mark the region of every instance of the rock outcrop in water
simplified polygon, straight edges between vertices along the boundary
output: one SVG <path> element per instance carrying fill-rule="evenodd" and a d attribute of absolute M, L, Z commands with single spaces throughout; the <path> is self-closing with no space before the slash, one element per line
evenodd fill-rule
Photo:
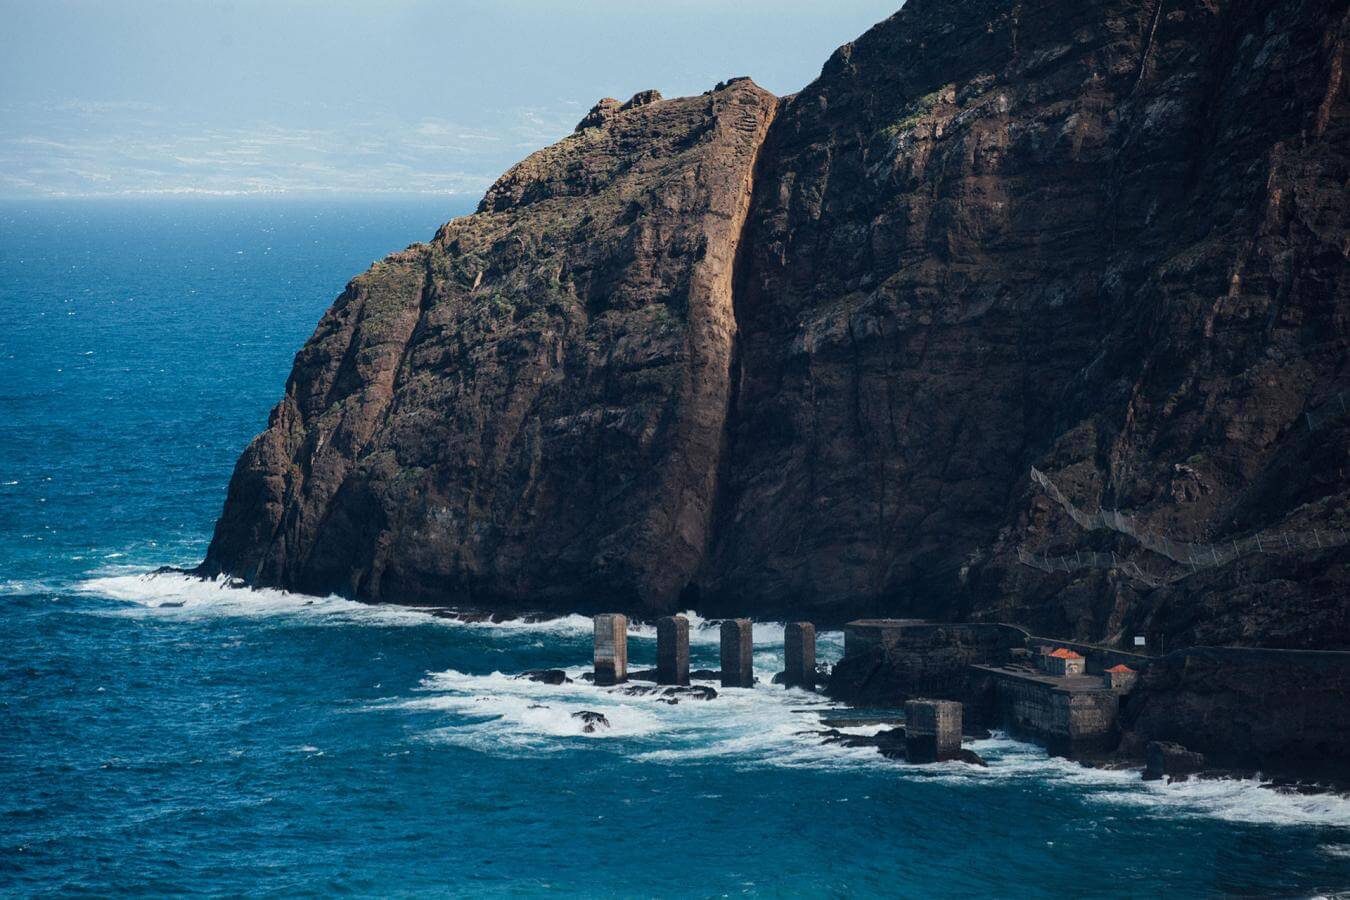
<path fill-rule="evenodd" d="M 874 613 L 1016 621 L 1043 632 L 1106 642 L 1139 632 L 1184 642 L 1350 647 L 1350 414 L 1350 283 L 1347 279 L 1350 115 L 1346 92 L 1347 3 L 1342 0 L 1095 0 L 1043 3 L 912 0 L 898 13 L 834 54 L 811 86 L 781 101 L 743 79 L 694 98 L 602 100 L 567 139 L 520 162 L 490 189 L 476 214 L 446 224 L 432 242 L 392 255 L 352 282 L 298 356 L 284 399 L 238 464 L 202 573 L 357 597 L 511 610 L 620 608 L 648 615 L 690 605 L 706 612 L 803 617 L 826 623 Z M 1085 531 L 1027 475 L 1035 465 L 1081 510 L 1121 509 L 1141 528 L 1189 543 L 1224 544 L 1259 535 L 1309 535 L 1223 560 L 1170 559 L 1118 530 Z M 1027 559 L 1084 556 L 1110 562 L 1047 573 Z"/>

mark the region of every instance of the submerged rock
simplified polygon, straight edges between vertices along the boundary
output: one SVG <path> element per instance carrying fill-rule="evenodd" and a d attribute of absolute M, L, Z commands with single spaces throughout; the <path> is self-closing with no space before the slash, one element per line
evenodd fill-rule
<path fill-rule="evenodd" d="M 593 733 L 602 728 L 607 729 L 611 727 L 610 723 L 606 716 L 600 713 L 593 711 L 579 711 L 571 714 L 572 718 L 579 719 L 583 724 L 582 732 L 587 733 Z"/>
<path fill-rule="evenodd" d="M 704 685 L 679 686 L 635 685 L 627 685 L 620 690 L 627 696 L 643 696 L 660 694 L 659 702 L 664 702 L 673 705 L 677 704 L 681 698 L 705 701 L 715 699 L 718 695 L 717 691 L 711 687 Z"/>
<path fill-rule="evenodd" d="M 824 664 L 817 664 L 811 685 L 807 686 L 803 686 L 812 689 L 818 686 L 822 686 L 828 683 L 830 679 L 831 667 Z M 770 682 L 776 685 L 782 685 L 786 683 L 787 679 L 787 674 L 785 670 L 775 673 Z"/>
<path fill-rule="evenodd" d="M 658 693 L 661 689 L 654 685 L 646 685 L 628 684 L 619 688 L 619 692 L 628 696 L 643 696 Z"/>
<path fill-rule="evenodd" d="M 572 679 L 568 677 L 565 671 L 560 669 L 542 669 L 538 670 L 529 670 L 513 677 L 521 679 L 553 685 L 558 685 L 566 683 L 572 683 Z"/>
<path fill-rule="evenodd" d="M 874 747 L 884 756 L 890 759 L 907 760 L 906 731 L 905 727 L 896 727 L 880 731 L 873 735 L 860 735 L 852 734 L 833 728 L 811 732 L 822 737 L 825 744 L 837 744 L 850 747 Z M 962 747 L 952 759 L 972 765 L 986 767 L 987 763 L 975 751 Z"/>

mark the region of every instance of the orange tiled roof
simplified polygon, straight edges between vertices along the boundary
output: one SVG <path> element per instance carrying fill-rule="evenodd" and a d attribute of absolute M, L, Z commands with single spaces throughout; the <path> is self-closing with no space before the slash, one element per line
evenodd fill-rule
<path fill-rule="evenodd" d="M 1082 659 L 1083 657 L 1079 654 L 1066 648 L 1060 648 L 1053 651 L 1049 656 L 1065 659 Z"/>
<path fill-rule="evenodd" d="M 1109 672 L 1132 672 L 1135 670 L 1124 664 L 1118 664 L 1106 670 Z"/>

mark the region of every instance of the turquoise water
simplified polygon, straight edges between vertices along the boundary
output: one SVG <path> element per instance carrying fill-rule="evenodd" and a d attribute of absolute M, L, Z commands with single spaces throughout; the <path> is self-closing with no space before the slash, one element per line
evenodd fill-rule
<path fill-rule="evenodd" d="M 366 204 L 221 201 L 206 203 L 57 203 L 0 207 L 0 771 L 0 892 L 7 894 L 238 894 L 706 896 L 1118 896 L 1309 895 L 1350 889 L 1350 801 L 1279 794 L 1243 780 L 1145 786 L 1135 773 L 1091 772 L 1001 737 L 975 744 L 991 767 L 906 767 L 866 750 L 819 745 L 810 695 L 764 686 L 673 706 L 576 683 L 554 687 L 509 678 L 520 669 L 558 666 L 580 675 L 590 650 L 586 620 L 470 626 L 420 611 L 269 592 L 249 592 L 144 572 L 164 564 L 192 564 L 202 556 L 234 460 L 280 394 L 292 356 L 347 277 L 462 210 L 444 202 Z M 766 676 L 781 665 L 781 627 L 758 627 L 756 666 Z M 715 664 L 715 631 L 695 620 L 694 666 Z M 585 736 L 572 712 L 603 711 L 613 727 Z M 642 628 L 632 642 L 636 664 L 654 663 L 653 632 Z M 838 656 L 840 638 L 823 635 L 822 654 Z"/>

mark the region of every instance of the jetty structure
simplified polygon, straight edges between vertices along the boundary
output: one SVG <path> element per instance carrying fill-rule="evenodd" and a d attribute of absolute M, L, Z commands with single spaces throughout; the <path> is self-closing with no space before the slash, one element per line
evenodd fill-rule
<path fill-rule="evenodd" d="M 905 718 L 902 741 L 908 760 L 919 763 L 972 758 L 973 754 L 962 752 L 963 706 L 960 701 L 937 699 L 910 699 L 904 704 Z M 628 618 L 621 613 L 610 613 L 594 616 L 593 682 L 600 686 L 616 686 L 628 680 L 627 660 Z M 657 669 L 633 674 L 634 678 L 654 678 L 658 685 L 689 686 L 691 678 L 689 659 L 689 620 L 683 616 L 666 616 L 657 621 Z M 720 669 L 715 675 L 723 687 L 752 688 L 757 684 L 753 669 L 753 621 L 747 618 L 731 618 L 720 623 Z M 773 680 L 787 687 L 816 688 L 816 627 L 810 622 L 788 622 L 784 629 L 785 669 Z"/>
<path fill-rule="evenodd" d="M 814 624 L 807 622 L 791 622 L 785 626 L 785 669 L 782 675 L 782 683 L 789 687 L 814 687 L 817 680 L 816 657 L 816 630 Z"/>
<path fill-rule="evenodd" d="M 689 622 L 685 616 L 668 616 L 660 619 L 657 624 L 658 646 L 657 683 L 661 685 L 686 686 L 690 683 L 689 650 Z"/>
<path fill-rule="evenodd" d="M 859 680 L 871 680 L 878 695 L 865 697 L 873 703 L 895 705 L 909 696 L 937 697 L 962 703 L 969 719 L 983 727 L 999 728 L 1046 745 L 1055 754 L 1078 757 L 1109 752 L 1118 744 L 1121 700 L 1134 684 L 1122 670 L 1136 672 L 1148 663 L 1148 657 L 1078 643 L 1039 638 L 1018 627 L 1002 623 L 956 623 L 909 619 L 860 619 L 845 626 L 845 653 L 831 687 L 841 694 Z M 1105 670 L 1120 667 L 1113 675 Z"/>
<path fill-rule="evenodd" d="M 1205 769 L 1308 773 L 1339 783 L 1350 783 L 1349 706 L 1343 701 L 1350 684 L 1350 652 L 1196 647 L 1151 656 L 1087 643 L 1042 637 L 1007 623 L 940 622 L 918 619 L 857 619 L 844 626 L 844 656 L 832 666 L 822 690 L 831 697 L 857 707 L 905 711 L 903 726 L 890 733 L 881 752 L 895 756 L 897 744 L 912 762 L 978 758 L 961 748 L 960 737 L 996 727 L 1046 746 L 1054 754 L 1086 761 L 1146 762 L 1146 777 L 1171 777 Z M 718 680 L 724 688 L 754 688 L 752 620 L 745 618 L 724 619 L 719 630 L 720 671 L 690 671 L 689 622 L 684 616 L 668 616 L 657 622 L 657 669 L 631 676 L 672 686 L 687 686 L 692 679 Z M 594 682 L 604 687 L 628 680 L 628 617 L 611 612 L 594 617 Z M 773 680 L 788 687 L 815 689 L 822 686 L 817 673 L 814 623 L 793 621 L 785 627 L 785 668 Z M 1347 754 L 1327 754 L 1325 747 L 1346 747 Z"/>
<path fill-rule="evenodd" d="M 605 686 L 618 684 L 627 681 L 627 643 L 628 619 L 626 615 L 618 613 L 596 615 L 593 620 L 594 632 L 594 679 L 596 684 Z"/>
<path fill-rule="evenodd" d="M 755 680 L 753 669 L 753 652 L 752 621 L 747 618 L 737 618 L 724 621 L 721 626 L 720 637 L 721 683 L 724 687 L 753 687 Z"/>

